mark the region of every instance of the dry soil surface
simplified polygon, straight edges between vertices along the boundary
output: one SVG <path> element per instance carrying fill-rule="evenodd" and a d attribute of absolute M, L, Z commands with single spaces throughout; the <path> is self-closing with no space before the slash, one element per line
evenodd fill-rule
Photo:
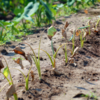
<path fill-rule="evenodd" d="M 6 59 L 9 65 L 11 72 L 12 77 L 15 85 L 19 100 L 97 100 L 94 98 L 81 97 L 82 94 L 94 95 L 100 100 L 100 32 L 96 33 L 97 34 L 92 33 L 87 37 L 83 48 L 79 48 L 77 54 L 74 58 L 74 60 L 75 64 L 65 64 L 64 59 L 64 53 L 62 49 L 60 49 L 57 55 L 56 62 L 56 66 L 57 70 L 62 74 L 58 75 L 55 75 L 51 70 L 52 68 L 51 63 L 47 55 L 42 51 L 40 51 L 40 57 L 41 55 L 40 61 L 42 77 L 42 82 L 39 82 L 39 80 L 36 66 L 35 65 L 33 61 L 32 71 L 33 70 L 35 77 L 35 78 L 33 82 L 31 81 L 31 77 L 30 75 L 29 82 L 29 90 L 25 92 L 25 86 L 24 88 L 25 81 L 22 75 L 18 70 L 12 68 L 16 68 L 22 70 L 25 75 L 27 75 L 30 66 L 29 62 L 25 60 L 21 55 L 15 54 L 12 50 L 17 46 L 19 46 L 26 53 L 32 53 L 32 52 L 29 46 L 23 43 L 25 42 L 31 45 L 34 50 L 35 48 L 35 52 L 37 56 L 38 52 L 37 47 L 38 49 L 40 37 L 41 39 L 41 49 L 43 49 L 49 53 L 52 57 L 51 41 L 48 39 L 47 35 L 47 31 L 48 27 L 41 27 L 43 28 L 39 28 L 36 32 L 33 32 L 37 34 L 33 34 L 26 37 L 23 37 L 23 41 L 19 43 L 20 42 L 7 42 L 6 45 L 0 47 L 1 56 L 2 54 Z M 88 12 L 90 13 L 86 14 L 82 10 L 81 12 L 65 17 L 61 17 L 57 19 L 54 25 L 57 30 L 57 32 L 53 38 L 53 42 L 55 47 L 58 48 L 60 44 L 65 43 L 66 43 L 66 39 L 62 37 L 61 31 L 63 28 L 66 21 L 70 23 L 67 29 L 66 28 L 67 39 L 68 43 L 72 43 L 69 40 L 72 34 L 70 31 L 72 29 L 76 29 L 80 27 L 85 26 L 89 20 L 96 21 L 98 18 L 99 13 Z M 20 66 L 13 61 L 14 60 L 12 59 L 17 57 L 21 57 L 24 59 L 23 62 L 24 68 L 23 71 L 20 67 Z M 6 100 L 6 93 L 9 85 L 7 85 L 0 93 L 0 100 Z M 1 73 L 0 75 L 0 89 L 5 83 L 6 85 L 7 81 Z M 75 46 L 80 46 L 80 43 L 78 37 L 76 39 Z M 67 48 L 70 49 L 73 47 L 69 44 L 68 46 L 67 44 Z M 68 57 L 70 57 L 70 51 L 68 51 Z M 10 99 L 10 100 L 14 100 L 13 95 Z M 6 66 L 4 59 L 3 61 L 4 65 Z M 98 8 L 99 10 L 100 6 L 97 6 L 97 10 Z M 94 8 L 89 9 L 93 9 L 94 11 Z M 33 31 L 32 28 L 31 31 Z"/>

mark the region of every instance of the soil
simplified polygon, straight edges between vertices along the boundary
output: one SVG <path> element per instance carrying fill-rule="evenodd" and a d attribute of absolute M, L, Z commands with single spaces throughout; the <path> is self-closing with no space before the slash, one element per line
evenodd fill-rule
<path fill-rule="evenodd" d="M 42 51 L 40 51 L 40 55 L 41 57 L 40 61 L 42 77 L 42 81 L 40 82 L 35 64 L 33 63 L 32 70 L 34 73 L 35 77 L 33 83 L 30 75 L 29 82 L 29 89 L 30 90 L 26 91 L 24 86 L 25 82 L 24 78 L 21 73 L 17 70 L 11 68 L 16 68 L 21 70 L 26 75 L 27 75 L 30 65 L 28 61 L 27 61 L 21 56 L 17 54 L 17 56 L 12 50 L 17 46 L 19 46 L 26 53 L 32 53 L 32 52 L 29 47 L 25 44 L 25 42 L 31 45 L 34 50 L 35 48 L 35 52 L 37 56 L 38 52 L 37 47 L 38 49 L 40 37 L 41 39 L 41 49 L 42 49 L 46 50 L 52 57 L 51 41 L 50 41 L 47 36 L 47 32 L 48 26 L 47 27 L 43 27 L 38 29 L 34 33 L 34 29 L 30 29 L 30 31 L 33 31 L 33 34 L 26 37 L 23 37 L 23 41 L 21 42 L 8 42 L 4 45 L 0 47 L 1 56 L 2 54 L 6 59 L 9 65 L 14 83 L 16 87 L 16 89 L 18 96 L 18 100 L 96 100 L 100 100 L 100 32 L 96 33 L 92 33 L 88 36 L 86 38 L 83 48 L 79 48 L 77 54 L 74 58 L 74 63 L 70 64 L 70 63 L 66 64 L 65 62 L 63 49 L 60 49 L 57 55 L 56 62 L 56 68 L 60 73 L 60 75 L 55 75 L 52 71 L 52 67 L 47 55 Z M 61 29 L 63 29 L 65 23 L 67 20 L 70 24 L 66 30 L 67 37 L 67 41 L 71 37 L 72 33 L 71 34 L 70 29 L 76 29 L 80 27 L 85 26 L 87 22 L 91 19 L 92 21 L 96 21 L 98 18 L 98 13 L 95 14 L 91 13 L 85 14 L 84 11 L 79 12 L 79 13 L 64 17 L 63 16 L 58 19 L 55 20 L 57 21 L 53 24 L 57 30 L 57 32 L 53 38 L 54 47 L 58 48 L 60 44 L 65 43 L 66 43 L 66 39 L 62 37 L 61 33 Z M 19 65 L 15 63 L 12 59 L 17 57 L 21 57 L 25 60 L 23 60 L 24 69 L 22 70 Z M 4 100 L 6 99 L 6 95 L 7 89 L 9 85 L 7 85 L 0 93 L 0 100 Z M 3 75 L 1 73 L 0 76 L 0 88 L 7 82 Z M 76 37 L 75 46 L 80 46 L 80 42 L 79 37 Z M 83 97 L 80 95 L 93 95 L 93 94 L 98 98 L 96 99 L 94 98 L 96 97 Z M 68 49 L 72 49 L 72 45 L 68 44 L 67 46 Z M 69 50 L 68 53 L 68 57 L 72 56 L 71 55 Z M 98 9 L 100 8 L 99 4 L 98 6 L 94 7 Z M 13 96 L 9 98 L 11 99 L 9 100 L 14 100 Z M 5 65 L 6 67 L 6 65 L 3 59 L 4 66 Z M 71 43 L 69 40 L 67 43 Z M 94 8 L 91 8 L 91 10 L 94 9 Z"/>

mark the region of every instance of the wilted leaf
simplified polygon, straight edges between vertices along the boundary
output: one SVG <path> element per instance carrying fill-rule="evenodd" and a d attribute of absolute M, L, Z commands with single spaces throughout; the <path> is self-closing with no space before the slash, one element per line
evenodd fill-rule
<path fill-rule="evenodd" d="M 57 69 L 55 69 L 53 70 L 55 75 L 61 75 L 61 71 L 60 73 Z"/>
<path fill-rule="evenodd" d="M 16 47 L 13 51 L 17 54 L 19 54 L 25 57 L 25 59 L 27 59 L 25 55 L 25 53 L 20 47 Z"/>
<path fill-rule="evenodd" d="M 84 38 L 89 34 L 87 32 L 84 32 L 83 38 Z"/>
<path fill-rule="evenodd" d="M 80 36 L 78 35 L 82 32 L 79 30 L 76 31 L 76 36 Z"/>
<path fill-rule="evenodd" d="M 48 37 L 51 41 L 51 38 L 56 34 L 56 30 L 52 25 L 47 31 Z"/>
<path fill-rule="evenodd" d="M 66 38 L 67 38 L 67 37 L 66 33 L 64 29 L 62 29 L 62 36 Z"/>
<path fill-rule="evenodd" d="M 27 54 L 27 59 L 30 63 L 32 66 L 32 62 L 31 55 L 30 54 Z"/>
<path fill-rule="evenodd" d="M 74 58 L 69 58 L 69 63 L 73 63 L 72 64 L 74 63 Z"/>
<path fill-rule="evenodd" d="M 64 27 L 65 30 L 68 26 L 69 24 L 67 21 Z"/>
<path fill-rule="evenodd" d="M 5 67 L 3 71 L 4 76 L 7 77 L 8 77 L 9 71 L 8 67 Z"/>
<path fill-rule="evenodd" d="M 88 10 L 84 10 L 85 14 L 88 14 Z"/>
<path fill-rule="evenodd" d="M 33 83 L 34 79 L 34 75 L 33 71 L 29 72 L 31 73 L 32 81 Z"/>
<path fill-rule="evenodd" d="M 14 60 L 15 62 L 16 63 L 20 65 L 23 70 L 24 67 L 22 63 L 22 59 L 20 58 L 16 59 L 18 60 Z"/>
<path fill-rule="evenodd" d="M 56 53 L 57 50 L 54 46 L 53 48 Z"/>
<path fill-rule="evenodd" d="M 7 100 L 9 100 L 10 97 L 15 93 L 16 93 L 15 87 L 14 83 L 13 85 L 9 86 L 7 93 L 6 91 Z"/>
<path fill-rule="evenodd" d="M 1 73 L 1 69 L 5 67 L 4 66 L 1 59 L 0 60 L 0 71 Z"/>
<path fill-rule="evenodd" d="M 80 47 L 76 47 L 74 50 L 73 54 L 71 58 L 73 58 L 74 57 L 76 53 L 79 48 Z"/>

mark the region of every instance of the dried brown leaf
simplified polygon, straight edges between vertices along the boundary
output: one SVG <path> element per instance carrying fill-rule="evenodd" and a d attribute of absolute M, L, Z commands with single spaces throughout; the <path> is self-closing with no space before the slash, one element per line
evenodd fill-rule
<path fill-rule="evenodd" d="M 6 91 L 7 100 L 9 100 L 10 97 L 15 93 L 16 93 L 15 87 L 14 83 L 13 85 L 9 86 L 7 93 Z"/>
<path fill-rule="evenodd" d="M 56 53 L 57 50 L 54 46 L 53 48 Z"/>
<path fill-rule="evenodd" d="M 24 70 L 24 67 L 22 63 L 22 59 L 20 58 L 16 59 L 18 60 L 14 60 L 15 62 L 16 63 L 20 65 L 22 70 L 23 68 Z"/>
<path fill-rule="evenodd" d="M 67 22 L 66 21 L 64 28 L 65 29 L 68 27 L 69 23 Z"/>
<path fill-rule="evenodd" d="M 76 53 L 79 48 L 80 47 L 76 47 L 74 50 L 73 55 L 70 57 L 73 58 L 76 54 Z"/>
<path fill-rule="evenodd" d="M 30 63 L 32 66 L 32 59 L 30 54 L 27 54 L 27 59 Z"/>
<path fill-rule="evenodd" d="M 69 63 L 73 63 L 72 64 L 74 63 L 74 58 L 69 58 Z"/>
<path fill-rule="evenodd" d="M 29 72 L 31 73 L 32 81 L 33 83 L 34 79 L 34 75 L 33 71 Z"/>
<path fill-rule="evenodd" d="M 82 32 L 79 30 L 76 31 L 76 36 L 80 36 L 78 35 Z"/>
<path fill-rule="evenodd" d="M 27 59 L 25 55 L 25 53 L 20 47 L 16 47 L 13 51 L 17 54 L 19 54 L 25 57 L 25 59 Z"/>
<path fill-rule="evenodd" d="M 66 38 L 67 38 L 67 37 L 66 33 L 64 29 L 62 29 L 62 36 Z"/>

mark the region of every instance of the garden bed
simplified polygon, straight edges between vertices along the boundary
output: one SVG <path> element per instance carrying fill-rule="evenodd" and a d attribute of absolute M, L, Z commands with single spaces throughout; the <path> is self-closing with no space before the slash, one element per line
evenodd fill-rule
<path fill-rule="evenodd" d="M 65 64 L 64 59 L 64 53 L 62 49 L 60 49 L 57 55 L 56 63 L 56 67 L 57 69 L 60 73 L 60 75 L 55 75 L 52 71 L 52 67 L 48 57 L 43 51 L 40 51 L 40 55 L 41 57 L 40 62 L 42 74 L 42 80 L 40 83 L 38 76 L 36 67 L 34 63 L 32 69 L 34 73 L 35 78 L 33 82 L 31 81 L 31 77 L 30 75 L 29 82 L 29 89 L 30 90 L 26 91 L 24 86 L 25 82 L 23 77 L 21 73 L 14 69 L 11 69 L 11 72 L 13 80 L 15 84 L 19 100 L 97 100 L 96 98 L 97 96 L 98 100 L 100 99 L 100 48 L 100 32 L 96 33 L 92 33 L 86 37 L 83 48 L 79 48 L 77 54 L 74 58 L 75 64 Z M 25 42 L 26 42 L 30 44 L 33 48 L 33 49 L 38 48 L 40 38 L 42 37 L 41 42 L 41 49 L 43 49 L 47 51 L 51 56 L 52 54 L 51 45 L 50 41 L 47 36 L 47 27 L 42 27 L 37 34 L 30 35 L 26 37 L 23 38 L 23 41 L 18 43 L 9 42 L 9 43 L 5 45 L 0 47 L 1 52 L 7 60 L 8 64 L 9 64 L 10 68 L 15 68 L 13 67 L 20 69 L 20 67 L 11 59 L 14 58 L 19 57 L 19 55 L 14 55 L 16 54 L 12 51 L 16 46 L 20 46 L 24 51 L 28 53 L 28 52 L 32 53 L 29 47 L 22 42 Z M 55 28 L 57 29 L 57 32 L 53 39 L 54 46 L 57 48 L 61 44 L 66 42 L 66 38 L 62 38 L 61 31 L 65 23 L 66 20 L 70 23 L 66 31 L 68 41 L 71 36 L 71 32 L 68 31 L 71 29 L 76 29 L 85 25 L 86 25 L 87 21 L 89 21 L 89 18 L 94 21 L 98 19 L 96 16 L 89 14 L 81 13 L 77 13 L 79 14 L 74 14 L 70 16 L 58 18 L 55 24 Z M 25 60 L 23 60 L 24 69 L 23 72 L 24 72 L 26 76 L 30 66 L 28 62 Z M 7 87 L 1 91 L 3 92 L 0 92 L 0 100 L 5 100 L 6 98 L 6 93 L 8 85 Z M 0 74 L 0 89 L 7 81 L 2 77 L 4 76 Z M 78 37 L 77 38 L 75 42 L 75 46 L 80 46 L 80 41 Z M 67 49 L 71 49 L 71 45 L 69 44 Z M 38 54 L 38 50 L 35 50 L 36 54 Z M 70 56 L 70 51 L 68 51 L 68 56 Z M 11 100 L 14 100 L 12 95 Z M 3 51 L 8 53 L 2 53 L 2 51 Z M 82 95 L 86 95 L 84 96 L 82 98 Z M 67 43 L 71 43 L 70 41 Z M 20 57 L 24 58 L 21 56 L 20 56 Z M 5 65 L 4 61 L 3 62 Z"/>

